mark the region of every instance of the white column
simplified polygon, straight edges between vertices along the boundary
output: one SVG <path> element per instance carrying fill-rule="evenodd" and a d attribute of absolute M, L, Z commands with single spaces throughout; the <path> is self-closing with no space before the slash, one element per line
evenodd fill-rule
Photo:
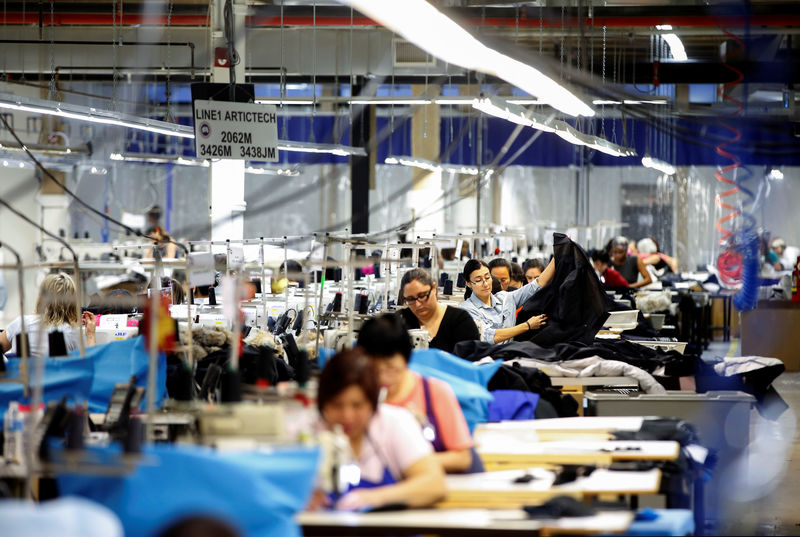
<path fill-rule="evenodd" d="M 209 169 L 209 212 L 211 223 L 211 241 L 218 241 L 244 239 L 244 230 L 243 214 L 246 208 L 244 197 L 245 187 L 245 160 L 220 160 L 212 163 Z M 212 19 L 210 27 L 211 82 L 224 83 L 230 82 L 230 74 L 228 66 L 218 66 L 215 61 L 215 49 L 228 46 L 224 34 L 224 21 L 223 14 L 224 0 L 214 0 L 211 7 Z M 236 0 L 233 4 L 235 47 L 241 61 L 234 67 L 237 83 L 243 83 L 245 76 L 245 27 L 246 5 L 242 0 Z"/>

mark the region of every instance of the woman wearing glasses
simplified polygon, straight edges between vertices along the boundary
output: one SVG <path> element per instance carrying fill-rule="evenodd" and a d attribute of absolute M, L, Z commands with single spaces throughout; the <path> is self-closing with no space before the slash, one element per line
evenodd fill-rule
<path fill-rule="evenodd" d="M 424 269 L 416 268 L 406 272 L 401 281 L 400 303 L 409 306 L 400 311 L 406 324 L 409 329 L 425 328 L 432 338 L 428 346 L 452 353 L 455 345 L 459 341 L 480 339 L 478 328 L 468 313 L 455 307 L 439 304 L 437 298 L 437 287 L 430 274 Z"/>
<path fill-rule="evenodd" d="M 520 324 L 515 324 L 517 308 L 522 305 L 532 296 L 552 280 L 555 269 L 554 260 L 550 262 L 541 275 L 521 288 L 512 292 L 502 291 L 492 295 L 492 278 L 488 265 L 483 261 L 471 259 L 464 265 L 463 274 L 468 288 L 463 302 L 460 307 L 471 315 L 475 322 L 482 327 L 481 340 L 490 343 L 503 343 L 529 330 L 538 329 L 546 324 L 546 315 L 535 316 Z"/>

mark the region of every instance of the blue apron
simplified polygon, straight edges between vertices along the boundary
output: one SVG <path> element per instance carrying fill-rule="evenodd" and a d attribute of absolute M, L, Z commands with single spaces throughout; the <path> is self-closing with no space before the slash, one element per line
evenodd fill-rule
<path fill-rule="evenodd" d="M 422 377 L 425 402 L 426 407 L 425 411 L 428 423 L 433 429 L 434 438 L 431 442 L 433 447 L 436 452 L 441 452 L 448 451 L 439 432 L 439 425 L 433 408 L 428 379 L 426 377 Z M 470 450 L 472 458 L 471 467 L 464 473 L 478 473 L 486 471 L 479 456 L 473 446 Z"/>
<path fill-rule="evenodd" d="M 381 480 L 378 482 L 371 481 L 361 478 L 358 484 L 348 484 L 345 490 L 338 492 L 330 492 L 329 497 L 333 506 L 343 496 L 352 490 L 361 489 L 368 489 L 395 484 L 396 481 L 389 470 L 388 466 L 385 461 L 381 460 L 384 465 L 384 471 Z M 382 459 L 379 449 L 373 443 L 373 447 L 379 459 Z M 372 443 L 372 442 L 367 435 L 364 439 Z"/>

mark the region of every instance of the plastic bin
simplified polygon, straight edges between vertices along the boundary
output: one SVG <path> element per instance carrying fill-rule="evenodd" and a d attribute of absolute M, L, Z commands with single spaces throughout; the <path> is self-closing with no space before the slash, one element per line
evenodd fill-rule
<path fill-rule="evenodd" d="M 628 310 L 624 311 L 610 312 L 609 317 L 606 321 L 604 326 L 609 328 L 630 329 L 637 327 L 637 322 L 639 310 Z"/>
<path fill-rule="evenodd" d="M 705 487 L 704 499 L 706 519 L 713 527 L 723 519 L 725 490 L 732 484 L 726 482 L 733 471 L 733 465 L 739 457 L 747 456 L 747 450 L 750 439 L 750 420 L 755 398 L 743 392 L 733 391 L 718 391 L 703 393 L 673 392 L 664 395 L 635 393 L 627 396 L 618 394 L 586 392 L 584 396 L 584 416 L 655 416 L 679 418 L 691 423 L 696 427 L 702 445 L 717 452 L 718 462 L 712 473 L 712 477 Z"/>

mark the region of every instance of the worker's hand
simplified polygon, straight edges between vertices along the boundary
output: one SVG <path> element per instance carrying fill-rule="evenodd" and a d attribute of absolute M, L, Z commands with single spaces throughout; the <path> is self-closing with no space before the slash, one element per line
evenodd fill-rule
<path fill-rule="evenodd" d="M 97 320 L 96 315 L 92 313 L 85 310 L 82 314 L 82 323 L 85 327 L 87 335 L 89 334 L 93 334 L 96 332 Z"/>
<path fill-rule="evenodd" d="M 529 326 L 533 329 L 538 329 L 543 327 L 546 323 L 547 318 L 546 314 L 542 314 L 537 316 L 532 317 L 528 320 Z"/>
<path fill-rule="evenodd" d="M 379 499 L 379 492 L 374 489 L 356 489 L 345 494 L 336 504 L 336 509 L 348 511 L 362 511 L 379 506 L 381 503 Z"/>
<path fill-rule="evenodd" d="M 325 492 L 318 488 L 317 487 L 312 494 L 311 498 L 307 507 L 306 508 L 307 511 L 312 511 L 319 510 L 331 507 L 331 501 L 329 497 Z"/>

